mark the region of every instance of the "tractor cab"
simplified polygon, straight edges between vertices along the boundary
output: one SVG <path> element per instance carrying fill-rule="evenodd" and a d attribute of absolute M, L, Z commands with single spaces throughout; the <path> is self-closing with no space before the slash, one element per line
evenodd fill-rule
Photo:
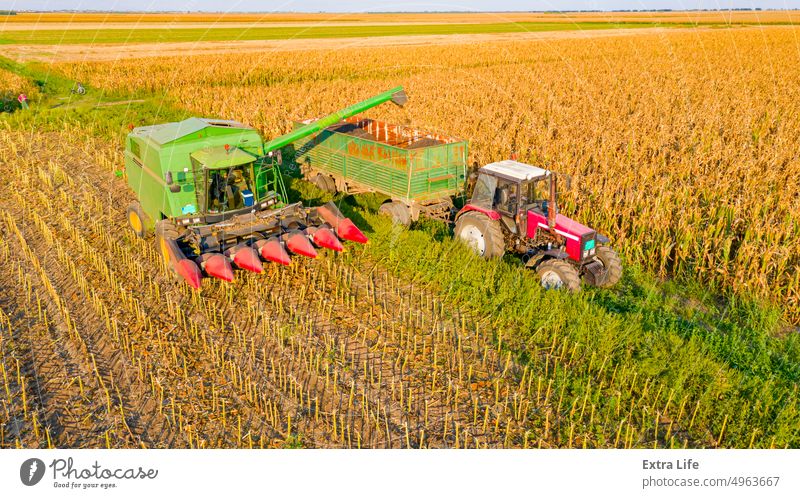
<path fill-rule="evenodd" d="M 229 218 L 230 216 L 246 212 L 273 204 L 275 192 L 268 192 L 259 176 L 262 171 L 258 157 L 239 148 L 238 147 L 213 147 L 197 150 L 190 155 L 197 198 L 197 211 L 213 222 Z"/>
<path fill-rule="evenodd" d="M 478 171 L 478 175 L 470 205 L 498 214 L 506 228 L 513 233 L 524 233 L 528 211 L 536 212 L 546 218 L 550 197 L 552 176 L 548 170 L 510 160 L 488 164 Z"/>

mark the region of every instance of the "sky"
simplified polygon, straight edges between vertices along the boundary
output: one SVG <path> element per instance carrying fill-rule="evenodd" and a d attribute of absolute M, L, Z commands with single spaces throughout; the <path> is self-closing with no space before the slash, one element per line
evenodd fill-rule
<path fill-rule="evenodd" d="M 410 2 L 379 0 L 284 0 L 272 1 L 248 0 L 132 0 L 0 0 L 0 9 L 11 10 L 105 10 L 128 11 L 205 11 L 238 12 L 272 12 L 277 11 L 320 12 L 435 11 L 530 11 L 553 10 L 645 10 L 668 9 L 674 10 L 752 8 L 775 9 L 800 9 L 800 0 L 582 0 L 459 0 L 431 2 L 418 1 Z"/>

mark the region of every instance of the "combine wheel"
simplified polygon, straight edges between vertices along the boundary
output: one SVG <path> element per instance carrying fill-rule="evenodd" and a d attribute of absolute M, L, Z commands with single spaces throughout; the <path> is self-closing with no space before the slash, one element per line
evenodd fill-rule
<path fill-rule="evenodd" d="M 456 238 L 464 242 L 478 254 L 486 259 L 498 258 L 502 257 L 505 251 L 505 243 L 503 233 L 499 221 L 493 220 L 483 213 L 475 211 L 471 211 L 460 216 L 456 222 L 454 234 Z"/>
<path fill-rule="evenodd" d="M 321 190 L 332 193 L 336 193 L 337 191 L 336 185 L 334 180 L 331 176 L 323 174 L 318 174 L 312 178 L 312 183 L 315 185 Z"/>
<path fill-rule="evenodd" d="M 411 222 L 411 214 L 409 208 L 403 203 L 396 201 L 389 202 L 386 202 L 380 206 L 379 213 L 383 215 L 391 218 L 394 224 L 402 225 L 408 227 Z"/>
<path fill-rule="evenodd" d="M 565 289 L 571 292 L 576 292 L 580 290 L 580 277 L 576 268 L 566 261 L 555 259 L 550 259 L 543 262 L 538 266 L 536 271 L 540 277 L 542 286 L 546 289 Z"/>
<path fill-rule="evenodd" d="M 180 236 L 176 225 L 172 221 L 164 219 L 157 222 L 155 226 L 156 245 L 159 252 L 168 268 L 172 269 L 172 265 L 170 263 L 170 254 L 165 242 L 166 239 L 176 239 Z"/>
<path fill-rule="evenodd" d="M 598 287 L 607 288 L 612 287 L 618 283 L 621 278 L 622 272 L 622 264 L 620 259 L 616 252 L 612 248 L 605 246 L 598 246 L 596 253 L 596 258 L 601 262 L 608 272 L 608 277 L 605 283 Z"/>
<path fill-rule="evenodd" d="M 136 235 L 140 238 L 144 238 L 146 234 L 146 228 L 145 223 L 146 217 L 138 201 L 133 201 L 127 208 L 126 212 L 129 225 Z"/>

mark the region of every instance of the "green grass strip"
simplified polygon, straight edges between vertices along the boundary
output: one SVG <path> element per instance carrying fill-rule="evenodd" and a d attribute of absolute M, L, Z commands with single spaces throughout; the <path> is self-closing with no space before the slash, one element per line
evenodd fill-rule
<path fill-rule="evenodd" d="M 529 32 L 602 30 L 625 28 L 643 28 L 661 26 L 692 26 L 686 23 L 674 23 L 628 22 L 622 23 L 602 22 L 554 23 L 548 22 L 525 22 L 482 24 L 476 23 L 450 24 L 331 26 L 229 28 L 145 29 L 56 29 L 0 32 L 0 43 L 11 44 L 31 44 L 38 45 L 173 42 L 225 41 L 232 40 L 266 40 L 396 36 Z"/>

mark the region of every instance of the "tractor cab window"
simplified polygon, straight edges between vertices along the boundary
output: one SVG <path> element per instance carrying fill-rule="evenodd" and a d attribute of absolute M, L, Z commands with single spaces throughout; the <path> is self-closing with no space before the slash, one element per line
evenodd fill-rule
<path fill-rule="evenodd" d="M 550 176 L 539 178 L 523 184 L 521 202 L 525 207 L 526 210 L 533 209 L 543 213 L 545 204 L 549 197 L 550 183 Z"/>
<path fill-rule="evenodd" d="M 495 200 L 495 205 L 497 210 L 512 216 L 516 215 L 519 197 L 520 185 L 514 182 L 499 180 Z"/>
<path fill-rule="evenodd" d="M 477 179 L 472 198 L 471 203 L 482 208 L 491 210 L 494 206 L 494 200 L 497 187 L 497 178 L 493 176 L 485 174 L 480 174 Z"/>
<path fill-rule="evenodd" d="M 252 163 L 226 169 L 208 170 L 208 212 L 215 213 L 240 209 L 254 205 L 255 184 L 253 180 L 253 174 Z"/>

